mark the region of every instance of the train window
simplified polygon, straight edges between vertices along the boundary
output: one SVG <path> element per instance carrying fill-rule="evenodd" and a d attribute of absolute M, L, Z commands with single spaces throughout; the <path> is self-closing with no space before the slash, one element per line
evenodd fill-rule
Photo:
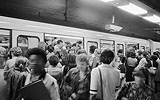
<path fill-rule="evenodd" d="M 98 49 L 98 43 L 95 41 L 87 41 L 87 50 L 89 53 L 90 46 L 96 46 Z"/>
<path fill-rule="evenodd" d="M 108 49 L 113 50 L 111 51 L 115 51 L 115 42 L 110 40 L 100 40 L 100 46 L 101 50 Z"/>
<path fill-rule="evenodd" d="M 127 51 L 130 51 L 132 50 L 135 51 L 139 49 L 139 44 L 135 43 L 127 43 L 125 47 L 127 48 L 125 48 L 127 53 Z"/>
<path fill-rule="evenodd" d="M 53 43 L 57 40 L 62 40 L 63 41 L 65 45 L 71 45 L 77 42 L 79 42 L 79 46 L 82 48 L 84 48 L 83 43 L 83 38 L 81 37 L 68 36 L 60 35 L 50 34 L 46 33 L 45 36 L 45 41 L 47 45 L 49 45 Z"/>
<path fill-rule="evenodd" d="M 119 53 L 124 54 L 124 45 L 122 44 L 117 44 L 116 48 L 117 46 L 117 56 L 118 54 Z"/>
<path fill-rule="evenodd" d="M 7 49 L 8 48 L 10 47 L 10 31 L 8 30 L 0 30 L 0 46 L 1 46 Z"/>
<path fill-rule="evenodd" d="M 30 36 L 23 35 L 19 35 L 17 39 L 18 39 L 18 45 L 16 46 L 21 47 L 23 54 L 24 55 L 25 55 L 28 49 L 31 48 L 39 46 L 37 45 L 39 41 L 40 41 L 38 37 Z"/>

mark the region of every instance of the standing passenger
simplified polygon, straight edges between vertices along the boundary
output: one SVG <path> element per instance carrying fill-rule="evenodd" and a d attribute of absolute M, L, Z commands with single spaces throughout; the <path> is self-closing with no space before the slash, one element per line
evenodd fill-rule
<path fill-rule="evenodd" d="M 45 65 L 47 61 L 47 59 L 45 51 L 39 48 L 34 48 L 30 50 L 29 51 L 27 56 L 29 59 L 29 68 L 31 71 L 32 72 L 28 74 L 26 78 L 25 85 L 26 85 L 35 81 L 39 80 L 43 80 L 43 82 L 50 95 L 51 99 L 52 100 L 60 100 L 58 88 L 59 88 L 57 83 L 56 79 L 52 77 L 52 76 L 45 72 L 44 67 L 45 69 Z"/>
<path fill-rule="evenodd" d="M 114 51 L 109 50 L 105 49 L 107 50 L 104 50 L 100 56 L 100 60 L 102 63 L 102 64 L 92 70 L 91 75 L 90 93 L 90 100 L 95 100 L 96 98 L 100 98 L 102 100 L 115 100 L 116 96 L 116 95 L 115 91 L 117 86 L 120 86 L 120 72 L 115 68 L 111 66 L 113 65 L 110 65 L 114 62 L 114 58 L 115 56 L 113 52 Z M 102 83 L 101 83 L 100 79 L 101 81 L 101 77 L 102 75 Z M 101 72 L 101 76 L 100 75 Z M 102 88 L 101 86 L 102 84 Z M 102 96 L 103 94 L 103 98 Z"/>

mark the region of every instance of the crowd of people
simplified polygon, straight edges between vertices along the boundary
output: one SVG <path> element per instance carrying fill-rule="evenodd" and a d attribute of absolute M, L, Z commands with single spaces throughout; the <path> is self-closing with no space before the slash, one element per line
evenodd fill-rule
<path fill-rule="evenodd" d="M 80 41 L 72 44 L 70 43 L 65 43 L 61 40 L 57 40 L 57 41 L 48 45 L 44 42 L 40 42 L 36 48 L 32 48 L 27 50 L 26 54 L 21 55 L 23 52 L 20 47 L 14 47 L 9 50 L 10 57 L 6 56 L 6 50 L 2 47 L 0 47 L 0 68 L 4 68 L 3 76 L 6 83 L 7 99 L 5 100 L 33 100 L 33 98 L 26 97 L 21 95 L 21 88 L 29 84 L 39 80 L 42 80 L 50 96 L 50 100 L 159 100 L 160 98 L 160 52 L 158 51 L 154 52 L 152 55 L 145 51 L 131 49 L 127 51 L 125 55 L 122 50 L 118 50 L 117 56 L 113 51 L 108 49 L 100 50 L 95 45 L 90 46 L 89 54 L 85 49 L 82 48 L 82 42 Z"/>

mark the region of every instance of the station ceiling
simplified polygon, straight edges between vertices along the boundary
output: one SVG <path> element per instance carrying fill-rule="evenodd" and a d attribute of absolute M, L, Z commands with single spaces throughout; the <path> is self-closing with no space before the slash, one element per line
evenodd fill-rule
<path fill-rule="evenodd" d="M 160 34 L 158 34 L 160 29 L 160 26 L 156 24 L 149 22 L 145 20 L 140 17 L 133 15 L 119 9 L 112 4 L 102 2 L 102 1 L 98 0 L 0 0 L 0 14 L 1 16 L 5 16 L 23 19 L 37 21 L 56 24 L 61 25 L 74 27 L 87 29 L 96 31 L 107 32 L 108 34 L 109 30 L 108 32 L 105 28 L 106 23 L 107 24 L 111 24 L 112 22 L 113 14 L 115 17 L 114 24 L 119 25 L 117 26 L 121 26 L 124 28 L 119 32 L 110 32 L 112 34 L 122 35 L 135 37 L 138 38 L 151 39 L 156 41 L 160 41 Z M 131 0 L 139 4 L 141 4 L 149 6 L 151 8 L 145 7 L 148 9 L 152 8 L 152 10 L 156 10 L 155 11 L 160 13 L 160 0 Z"/>

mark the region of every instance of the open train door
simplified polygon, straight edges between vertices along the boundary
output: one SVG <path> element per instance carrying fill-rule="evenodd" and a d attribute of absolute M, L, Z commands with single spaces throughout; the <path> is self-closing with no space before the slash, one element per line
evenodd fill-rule
<path fill-rule="evenodd" d="M 100 49 L 100 40 L 99 39 L 89 38 L 84 38 L 84 42 L 85 48 L 87 51 L 87 53 L 89 53 L 90 47 L 91 46 L 93 45 Z"/>
<path fill-rule="evenodd" d="M 44 41 L 44 34 L 42 33 L 34 32 L 24 31 L 16 30 L 12 30 L 12 47 L 17 47 L 18 46 L 19 48 L 20 46 L 23 52 L 23 54 L 25 54 L 29 48 L 37 47 L 39 42 L 42 41 Z"/>

